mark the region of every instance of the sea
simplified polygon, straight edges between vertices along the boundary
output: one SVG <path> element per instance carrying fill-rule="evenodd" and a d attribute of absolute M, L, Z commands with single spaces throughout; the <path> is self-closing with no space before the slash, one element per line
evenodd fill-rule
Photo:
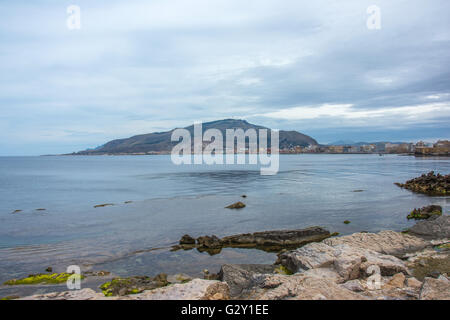
<path fill-rule="evenodd" d="M 50 265 L 56 272 L 62 272 L 72 265 L 79 266 L 82 271 L 106 270 L 117 276 L 147 275 L 183 273 L 200 278 L 204 269 L 217 273 L 225 263 L 275 263 L 276 254 L 255 249 L 225 249 L 213 255 L 195 250 L 170 250 L 185 233 L 195 237 L 206 235 L 223 236 L 269 230 L 298 229 L 313 226 L 320 226 L 343 235 L 362 231 L 403 230 L 415 223 L 406 219 L 407 214 L 415 208 L 431 204 L 441 205 L 445 214 L 449 213 L 450 197 L 431 197 L 399 188 L 394 182 L 402 182 L 430 171 L 443 174 L 450 173 L 450 158 L 368 154 L 297 154 L 293 155 L 280 155 L 280 169 L 276 175 L 261 175 L 259 165 L 174 165 L 169 155 L 127 156 L 70 156 L 0 157 L 0 284 L 7 280 L 42 272 Z M 29 293 L 52 291 L 44 286 L 37 289 L 13 289 L 0 285 L 0 296 L 25 290 Z M 224 207 L 238 201 L 245 202 L 246 208 L 232 211 Z M 94 207 L 102 204 L 112 204 L 102 207 Z"/>

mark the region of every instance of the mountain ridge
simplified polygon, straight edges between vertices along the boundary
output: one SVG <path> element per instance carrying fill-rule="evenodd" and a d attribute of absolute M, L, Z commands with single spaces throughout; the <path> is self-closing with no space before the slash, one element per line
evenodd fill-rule
<path fill-rule="evenodd" d="M 172 142 L 171 139 L 172 132 L 178 128 L 167 131 L 135 135 L 128 138 L 114 139 L 94 149 L 87 149 L 72 154 L 83 155 L 121 154 L 169 153 L 175 145 L 180 143 L 176 141 Z M 225 129 L 243 129 L 244 131 L 250 129 L 270 129 L 266 127 L 249 123 L 245 120 L 237 119 L 223 119 L 202 123 L 203 132 L 209 129 L 219 129 L 225 138 Z M 298 146 L 305 147 L 312 145 L 318 145 L 316 140 L 309 136 L 296 131 L 288 131 L 280 130 L 279 135 L 280 149 L 285 149 Z M 183 128 L 190 132 L 193 138 L 194 124 Z M 270 136 L 268 143 L 270 146 Z"/>

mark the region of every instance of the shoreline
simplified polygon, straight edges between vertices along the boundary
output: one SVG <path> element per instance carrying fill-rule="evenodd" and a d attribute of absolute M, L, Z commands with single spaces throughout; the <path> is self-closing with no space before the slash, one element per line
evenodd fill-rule
<path fill-rule="evenodd" d="M 87 300 L 116 300 L 191 299 L 211 300 L 236 299 L 374 299 L 399 299 L 403 300 L 432 299 L 450 299 L 450 215 L 444 215 L 417 222 L 407 233 L 391 231 L 381 231 L 377 233 L 354 233 L 349 235 L 330 237 L 320 241 L 311 242 L 296 249 L 281 251 L 275 263 L 266 265 L 250 264 L 242 265 L 224 264 L 218 274 L 205 273 L 204 279 L 178 275 L 167 276 L 171 281 L 160 287 L 133 294 L 106 296 L 102 293 L 89 288 L 71 291 L 63 291 L 27 296 L 19 299 L 44 300 Z M 175 277 L 184 278 L 178 281 Z M 440 267 L 441 271 L 433 270 Z M 96 282 L 102 282 L 97 277 Z M 379 271 L 372 274 L 372 270 Z"/>

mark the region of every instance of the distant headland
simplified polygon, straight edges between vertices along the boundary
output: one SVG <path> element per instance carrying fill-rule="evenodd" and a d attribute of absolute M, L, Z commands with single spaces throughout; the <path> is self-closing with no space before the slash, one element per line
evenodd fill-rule
<path fill-rule="evenodd" d="M 305 134 L 295 131 L 289 131 L 279 130 L 279 151 L 283 154 L 312 153 L 345 154 L 369 154 L 373 153 L 384 154 L 408 154 L 420 156 L 450 156 L 450 141 L 446 140 L 440 140 L 433 144 L 422 142 L 415 143 L 397 142 L 360 142 L 356 143 L 352 142 L 340 141 L 326 145 L 319 144 L 315 139 Z M 155 132 L 146 134 L 136 135 L 128 138 L 112 140 L 96 148 L 75 152 L 67 155 L 146 155 L 169 154 L 177 142 L 171 141 L 172 130 L 163 132 Z M 263 126 L 252 124 L 245 120 L 237 119 L 226 119 L 203 123 L 203 130 L 214 129 L 220 130 L 225 135 L 226 129 L 241 129 L 245 130 L 252 129 L 270 129 Z M 193 125 L 183 128 L 193 133 L 194 129 Z"/>

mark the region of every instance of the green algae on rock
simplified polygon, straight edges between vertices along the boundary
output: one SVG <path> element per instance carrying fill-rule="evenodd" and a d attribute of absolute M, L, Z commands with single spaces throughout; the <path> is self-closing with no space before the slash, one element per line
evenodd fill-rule
<path fill-rule="evenodd" d="M 416 207 L 407 217 L 408 221 L 409 219 L 422 220 L 427 219 L 433 216 L 441 216 L 442 214 L 442 207 L 438 205 L 430 205 L 417 209 Z"/>
<path fill-rule="evenodd" d="M 19 299 L 21 297 L 17 296 L 8 296 L 0 298 L 0 301 L 4 301 L 11 300 Z"/>
<path fill-rule="evenodd" d="M 166 274 L 162 273 L 153 278 L 145 276 L 136 276 L 125 278 L 115 278 L 101 285 L 100 288 L 105 296 L 122 296 L 132 294 L 137 294 L 142 292 L 145 290 L 150 290 L 166 286 L 169 284 Z"/>
<path fill-rule="evenodd" d="M 346 224 L 350 224 L 352 222 L 348 220 L 346 220 L 342 223 Z"/>
<path fill-rule="evenodd" d="M 241 209 L 245 207 L 246 205 L 243 203 L 239 201 L 240 202 L 237 202 L 228 206 L 224 207 L 226 208 L 231 209 Z"/>
<path fill-rule="evenodd" d="M 62 273 L 58 273 L 46 274 L 39 273 L 41 274 L 33 274 L 21 279 L 14 279 L 4 282 L 4 285 L 24 285 L 45 284 L 57 284 L 66 282 L 70 277 L 77 274 Z M 77 275 L 82 279 L 85 277 L 81 275 Z"/>

